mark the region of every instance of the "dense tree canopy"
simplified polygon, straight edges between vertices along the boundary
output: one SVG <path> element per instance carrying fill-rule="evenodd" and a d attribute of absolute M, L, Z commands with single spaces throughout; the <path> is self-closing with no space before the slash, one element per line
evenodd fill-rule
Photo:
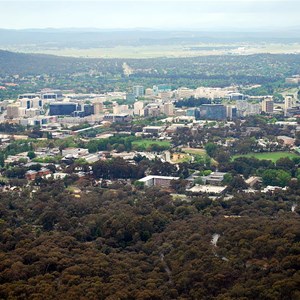
<path fill-rule="evenodd" d="M 154 188 L 137 190 L 128 185 L 101 189 L 97 187 L 88 186 L 77 196 L 61 181 L 43 180 L 35 194 L 25 187 L 21 192 L 0 193 L 0 299 L 61 299 L 257 299 L 299 299 L 299 253 L 300 227 L 299 210 L 291 211 L 291 205 L 299 204 L 300 186 L 296 184 L 292 190 L 275 194 L 237 194 L 230 200 L 218 199 L 214 201 L 204 196 L 191 197 L 190 201 L 174 200 L 168 191 Z M 211 241 L 215 234 L 220 234 L 215 245 Z M 181 182 L 174 182 L 174 186 L 180 188 Z"/>

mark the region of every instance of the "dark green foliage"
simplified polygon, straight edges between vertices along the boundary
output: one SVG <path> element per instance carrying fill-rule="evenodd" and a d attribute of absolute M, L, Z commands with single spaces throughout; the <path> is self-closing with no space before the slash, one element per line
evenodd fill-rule
<path fill-rule="evenodd" d="M 205 149 L 207 153 L 210 157 L 215 157 L 217 154 L 218 150 L 218 146 L 216 144 L 212 143 L 208 143 L 205 145 Z"/>
<path fill-rule="evenodd" d="M 289 182 L 291 180 L 291 176 L 289 172 L 282 170 L 268 169 L 264 171 L 262 175 L 263 182 L 265 185 L 269 185 L 285 187 Z"/>
<path fill-rule="evenodd" d="M 78 199 L 66 189 L 61 181 L 41 181 L 40 189 L 33 194 L 25 188 L 22 192 L 0 193 L 0 299 L 31 299 L 35 297 L 51 299 L 234 299 L 297 299 L 299 283 L 299 228 L 300 224 L 299 215 L 290 211 L 291 203 L 298 203 L 300 191 L 298 186 L 288 192 L 271 195 L 237 193 L 232 200 L 211 200 L 206 197 L 193 197 L 190 202 L 173 200 L 169 193 L 155 188 L 137 191 L 128 186 L 112 189 L 86 188 Z M 210 244 L 214 233 L 221 234 L 216 246 Z"/>

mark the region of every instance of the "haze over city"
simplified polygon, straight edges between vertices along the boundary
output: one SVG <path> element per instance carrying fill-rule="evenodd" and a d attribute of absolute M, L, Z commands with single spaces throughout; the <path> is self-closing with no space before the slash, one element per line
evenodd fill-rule
<path fill-rule="evenodd" d="M 0 22 L 0 28 L 13 29 L 38 28 L 88 28 L 111 29 L 145 28 L 160 29 L 224 30 L 260 30 L 297 29 L 300 25 L 299 13 L 300 9 L 300 2 L 296 0 L 269 0 L 265 1 L 252 0 L 228 1 L 224 0 L 176 1 L 143 1 L 95 1 L 32 1 L 20 0 L 18 1 L 1 1 Z"/>

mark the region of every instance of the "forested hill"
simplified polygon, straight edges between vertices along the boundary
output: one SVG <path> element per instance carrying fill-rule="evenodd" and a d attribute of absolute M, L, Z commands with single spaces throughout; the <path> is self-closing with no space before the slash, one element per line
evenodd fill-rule
<path fill-rule="evenodd" d="M 118 64 L 116 65 L 117 60 L 93 59 L 76 58 L 55 56 L 54 55 L 34 54 L 17 53 L 8 51 L 0 50 L 0 75 L 12 75 L 16 74 L 25 75 L 56 74 L 67 74 L 79 72 L 87 72 L 94 67 L 103 70 L 110 70 L 110 72 L 117 71 L 121 72 L 122 63 L 118 69 Z"/>
<path fill-rule="evenodd" d="M 144 74 L 148 76 L 165 77 L 177 75 L 204 76 L 209 76 L 210 74 L 226 76 L 244 75 L 267 76 L 281 76 L 300 73 L 299 65 L 300 63 L 300 55 L 292 54 L 266 54 L 244 55 L 217 55 L 193 57 L 171 58 L 125 59 L 84 58 L 79 58 L 40 54 L 33 54 L 17 53 L 8 51 L 0 50 L 0 75 L 6 74 L 10 75 L 14 74 L 37 75 L 45 73 L 50 74 L 62 74 L 88 71 L 92 69 L 100 71 L 108 71 L 111 73 L 122 73 L 122 65 L 125 61 L 133 70 L 133 74 Z"/>
<path fill-rule="evenodd" d="M 266 84 L 275 83 L 279 81 L 283 83 L 286 77 L 296 74 L 300 74 L 300 55 L 292 54 L 223 55 L 207 56 L 175 58 L 123 59 L 81 58 L 63 57 L 51 55 L 14 53 L 0 50 L 0 76 L 18 74 L 22 76 L 35 75 L 42 75 L 46 74 L 55 77 L 51 82 L 54 82 L 59 89 L 61 87 L 57 77 L 63 77 L 68 83 L 68 87 L 72 86 L 72 82 L 81 76 L 80 81 L 85 84 L 88 78 L 90 86 L 92 81 L 96 78 L 101 78 L 102 83 L 106 80 L 111 80 L 106 88 L 116 88 L 120 82 L 125 84 L 130 81 L 136 83 L 150 86 L 158 83 L 172 83 L 175 87 L 186 86 L 191 86 L 196 87 L 201 85 L 210 86 L 228 86 L 232 84 L 244 85 L 253 84 Z M 129 76 L 125 76 L 123 68 L 125 62 L 130 72 Z M 99 86 L 99 80 L 96 80 L 96 86 Z M 91 93 L 95 89 L 89 89 Z M 267 95 L 273 92 L 268 91 Z"/>

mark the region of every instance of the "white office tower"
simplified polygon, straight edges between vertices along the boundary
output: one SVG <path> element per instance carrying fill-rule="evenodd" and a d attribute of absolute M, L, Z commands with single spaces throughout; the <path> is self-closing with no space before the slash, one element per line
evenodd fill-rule
<path fill-rule="evenodd" d="M 227 105 L 226 108 L 226 117 L 230 120 L 231 120 L 235 117 L 234 112 L 235 110 L 236 112 L 236 107 L 231 105 Z"/>
<path fill-rule="evenodd" d="M 288 111 L 291 107 L 292 108 L 296 106 L 296 100 L 293 95 L 286 95 L 284 99 L 284 115 L 286 116 L 288 115 Z"/>
<path fill-rule="evenodd" d="M 174 114 L 174 107 L 173 103 L 169 102 L 168 102 L 166 103 L 165 103 L 163 107 L 164 111 L 164 114 L 168 116 L 173 116 Z"/>
<path fill-rule="evenodd" d="M 117 102 L 113 102 L 113 114 L 119 114 L 120 113 L 119 108 L 119 104 Z"/>
<path fill-rule="evenodd" d="M 134 115 L 143 116 L 144 114 L 144 103 L 141 101 L 136 101 L 134 104 Z"/>
<path fill-rule="evenodd" d="M 136 97 L 140 97 L 144 96 L 145 91 L 143 86 L 137 85 L 138 86 L 133 86 L 133 93 L 135 96 Z"/>
<path fill-rule="evenodd" d="M 286 97 L 285 95 L 284 102 L 284 107 L 286 111 L 288 109 L 296 106 L 296 102 L 294 97 L 291 95 L 287 95 Z"/>
<path fill-rule="evenodd" d="M 274 107 L 274 102 L 272 98 L 265 98 L 262 102 L 262 111 L 266 113 L 273 113 Z"/>

